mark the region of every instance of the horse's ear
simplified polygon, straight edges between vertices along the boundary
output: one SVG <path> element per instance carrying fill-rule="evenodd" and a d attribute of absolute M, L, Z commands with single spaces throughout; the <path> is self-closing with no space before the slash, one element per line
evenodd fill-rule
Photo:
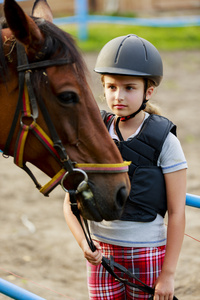
<path fill-rule="evenodd" d="M 50 22 L 53 22 L 53 17 L 52 12 L 46 0 L 36 0 L 34 3 L 32 11 L 32 15 L 39 18 L 42 18 Z"/>
<path fill-rule="evenodd" d="M 21 8 L 14 0 L 5 0 L 4 3 L 4 9 L 5 17 L 7 21 L 9 27 L 13 33 L 17 40 L 19 40 L 25 46 L 27 50 L 32 49 L 32 51 L 36 51 L 40 49 L 42 46 L 44 42 L 44 40 L 43 36 L 38 27 L 35 23 Z"/>

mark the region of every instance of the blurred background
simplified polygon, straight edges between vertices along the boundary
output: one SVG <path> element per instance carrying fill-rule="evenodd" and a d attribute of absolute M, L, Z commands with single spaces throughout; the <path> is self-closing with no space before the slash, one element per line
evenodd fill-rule
<path fill-rule="evenodd" d="M 74 0 L 50 0 L 48 1 L 54 13 L 55 17 L 62 16 L 73 15 L 75 10 L 76 2 L 82 3 L 87 2 L 88 7 L 88 11 L 91 13 L 106 14 L 104 13 L 119 14 L 132 14 L 136 13 L 148 16 L 149 15 L 154 15 L 157 13 L 162 13 L 166 14 L 168 12 L 172 13 L 185 14 L 186 11 L 190 12 L 194 14 L 198 14 L 200 7 L 200 1 L 198 0 L 143 0 L 138 1 L 132 0 L 84 0 L 80 1 Z M 32 8 L 33 1 L 29 0 L 20 0 L 20 4 L 26 12 L 30 12 Z M 3 1 L 1 0 L 1 4 Z"/>

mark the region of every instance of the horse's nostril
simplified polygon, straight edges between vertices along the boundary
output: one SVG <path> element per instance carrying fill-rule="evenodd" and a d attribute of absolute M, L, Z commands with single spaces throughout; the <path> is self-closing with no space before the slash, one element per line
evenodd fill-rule
<path fill-rule="evenodd" d="M 119 209 L 122 208 L 123 208 L 124 205 L 126 200 L 127 200 L 127 195 L 128 197 L 127 191 L 125 187 L 123 187 L 119 189 L 116 196 L 116 204 Z"/>

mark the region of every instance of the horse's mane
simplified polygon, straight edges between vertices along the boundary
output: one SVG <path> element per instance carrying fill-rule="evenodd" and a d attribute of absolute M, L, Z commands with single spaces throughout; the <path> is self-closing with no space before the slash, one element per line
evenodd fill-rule
<path fill-rule="evenodd" d="M 65 32 L 53 24 L 43 19 L 32 17 L 44 35 L 45 39 L 44 47 L 43 48 L 42 55 L 38 55 L 36 61 L 55 59 L 60 59 L 60 58 L 64 59 L 69 58 L 73 61 L 76 66 L 77 74 L 79 76 L 81 81 L 85 79 L 85 73 L 87 69 L 81 55 L 78 50 L 74 40 L 71 35 Z M 3 49 L 2 34 L 0 34 L 0 75 L 4 78 L 7 73 L 7 64 Z M 0 24 L 0 30 L 4 28 L 8 28 L 7 23 L 3 17 Z M 40 77 L 41 72 L 37 72 L 38 82 L 41 80 L 41 75 Z"/>
<path fill-rule="evenodd" d="M 56 52 L 56 57 L 53 59 L 65 58 L 69 58 L 70 55 L 71 60 L 75 62 L 77 69 L 81 72 L 85 73 L 85 68 L 86 68 L 81 55 L 80 54 L 78 50 L 74 40 L 70 34 L 66 32 L 65 32 L 56 26 L 52 23 L 42 20 L 44 19 L 33 18 L 40 29 L 44 34 L 45 38 L 45 42 L 46 52 L 44 59 L 51 59 L 55 54 Z M 57 51 L 59 48 L 59 52 Z"/>
<path fill-rule="evenodd" d="M 2 29 L 7 27 L 6 24 L 5 20 L 6 19 L 2 18 L 0 20 L 0 83 L 2 80 L 5 84 L 6 80 L 7 74 L 7 67 L 6 60 L 4 54 L 3 47 L 3 43 L 1 31 Z"/>

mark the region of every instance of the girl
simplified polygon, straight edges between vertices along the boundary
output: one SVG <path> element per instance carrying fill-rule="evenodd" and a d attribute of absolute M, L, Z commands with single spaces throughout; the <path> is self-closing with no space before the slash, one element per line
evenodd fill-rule
<path fill-rule="evenodd" d="M 150 295 L 116 281 L 101 265 L 102 255 L 109 258 L 112 254 L 115 262 L 119 263 L 138 277 L 141 281 L 155 288 L 154 300 L 173 300 L 174 288 L 174 275 L 184 235 L 185 219 L 186 173 L 187 164 L 180 144 L 175 134 L 176 128 L 174 124 L 167 119 L 159 115 L 158 110 L 148 103 L 155 88 L 159 85 L 163 75 L 162 62 L 160 55 L 156 48 L 146 40 L 134 35 L 129 35 L 116 38 L 107 43 L 102 49 L 97 59 L 95 71 L 101 74 L 107 103 L 112 113 L 101 112 L 111 136 L 115 141 L 122 155 L 123 159 L 132 162 L 129 169 L 129 175 L 131 182 L 131 191 L 120 220 L 96 222 L 90 221 L 90 230 L 97 250 L 93 253 L 88 246 L 81 228 L 71 211 L 69 199 L 67 194 L 64 203 L 64 212 L 67 223 L 83 251 L 84 255 L 87 260 L 89 296 L 91 300 L 132 299 L 149 299 Z M 164 223 L 164 217 L 168 210 L 168 224 L 167 233 Z"/>

